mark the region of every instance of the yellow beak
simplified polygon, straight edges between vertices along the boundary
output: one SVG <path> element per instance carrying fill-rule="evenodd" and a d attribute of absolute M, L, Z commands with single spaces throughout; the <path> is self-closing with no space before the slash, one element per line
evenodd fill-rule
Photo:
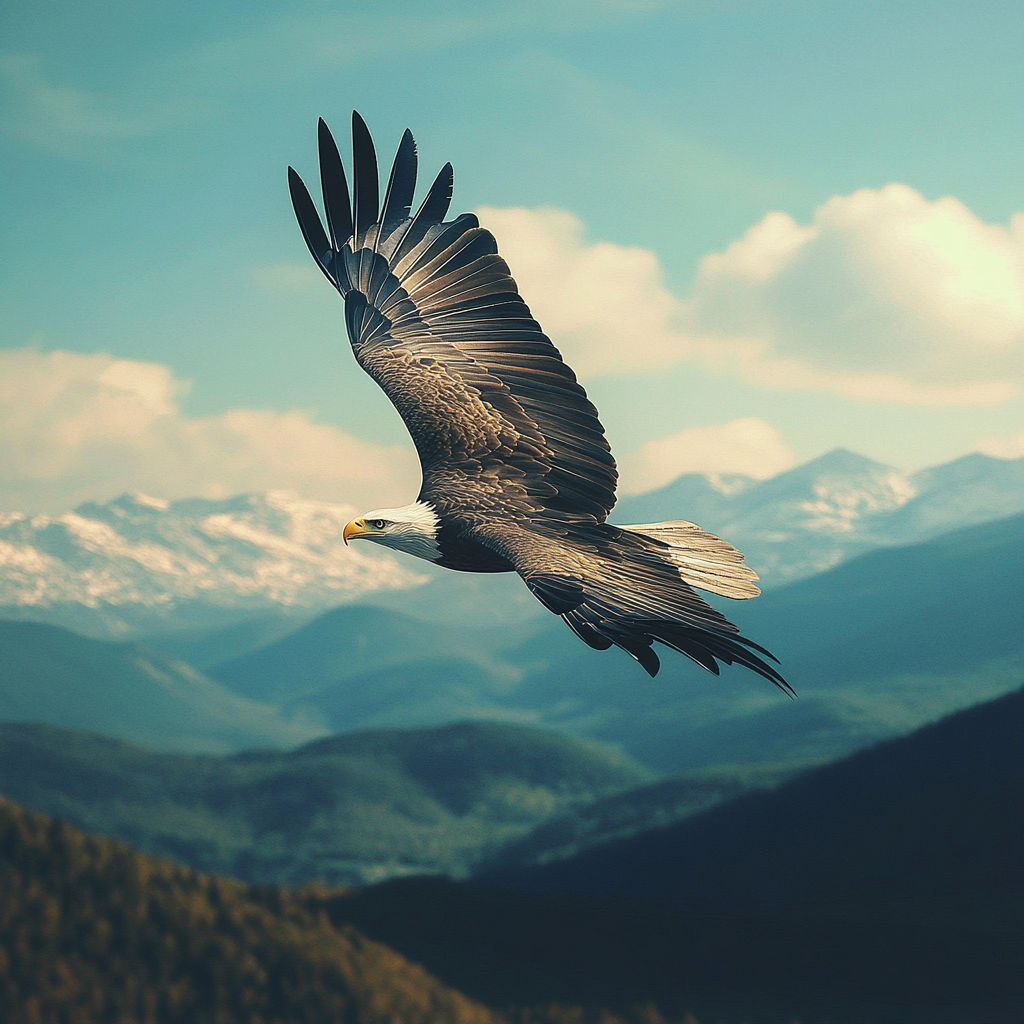
<path fill-rule="evenodd" d="M 345 527 L 343 533 L 343 539 L 346 545 L 351 539 L 360 537 L 370 532 L 364 519 L 356 519 L 349 522 Z"/>

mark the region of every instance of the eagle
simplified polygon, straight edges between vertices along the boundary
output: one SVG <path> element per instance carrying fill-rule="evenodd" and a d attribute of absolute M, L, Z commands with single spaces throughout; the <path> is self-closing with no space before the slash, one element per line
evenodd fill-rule
<path fill-rule="evenodd" d="M 597 410 L 522 298 L 491 233 L 470 213 L 446 220 L 453 192 L 453 165 L 444 165 L 413 214 L 418 159 L 412 133 L 404 131 L 380 202 L 378 166 L 373 140 L 363 118 L 352 112 L 352 195 L 337 145 L 323 118 L 318 123 L 319 165 L 326 230 L 303 179 L 289 166 L 289 188 L 297 221 L 313 259 L 343 299 L 347 331 L 357 362 L 384 391 L 409 429 L 422 468 L 422 484 L 416 501 L 404 507 L 375 509 L 346 524 L 344 541 L 368 540 L 464 573 L 517 572 L 533 595 L 592 649 L 622 648 L 653 677 L 661 665 L 653 643 L 666 645 L 718 676 L 721 663 L 743 665 L 789 692 L 772 653 L 741 635 L 737 627 L 696 593 L 695 588 L 738 600 L 758 596 L 757 577 L 736 548 L 686 520 L 642 525 L 612 525 L 606 520 L 616 501 L 617 469 Z"/>

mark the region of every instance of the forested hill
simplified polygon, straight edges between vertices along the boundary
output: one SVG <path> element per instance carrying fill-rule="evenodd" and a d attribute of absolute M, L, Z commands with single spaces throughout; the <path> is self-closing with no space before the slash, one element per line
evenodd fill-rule
<path fill-rule="evenodd" d="M 386 1024 L 497 1024 L 498 1017 L 385 946 L 369 940 L 349 926 L 333 927 L 297 891 L 252 888 L 147 857 L 115 842 L 86 836 L 71 827 L 0 799 L 0 1019 L 7 1024 L 66 1024 L 73 1021 L 130 1021 L 134 1024 Z"/>
<path fill-rule="evenodd" d="M 964 908 L 991 921 L 1024 904 L 1024 708 L 1024 688 L 830 765 L 815 769 L 771 792 L 753 793 L 687 820 L 586 851 L 574 857 L 543 866 L 494 872 L 487 881 L 540 891 L 651 899 L 695 907 L 772 911 L 806 905 L 867 908 L 912 905 L 944 917 Z"/>

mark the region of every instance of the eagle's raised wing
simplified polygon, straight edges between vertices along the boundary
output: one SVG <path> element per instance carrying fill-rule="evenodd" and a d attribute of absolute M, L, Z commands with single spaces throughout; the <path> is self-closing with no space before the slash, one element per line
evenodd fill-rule
<path fill-rule="evenodd" d="M 595 407 L 525 305 L 491 234 L 469 214 L 445 223 L 454 178 L 450 163 L 441 170 L 415 215 L 410 215 L 417 170 L 416 146 L 408 130 L 402 138 L 380 209 L 376 155 L 365 122 L 353 112 L 353 189 L 352 202 L 338 149 L 324 121 L 319 122 L 320 167 L 327 231 L 301 178 L 289 167 L 289 183 L 295 212 L 310 252 L 327 277 L 345 298 L 348 332 L 358 362 L 384 390 L 406 423 L 420 456 L 426 494 L 433 483 L 458 496 L 460 482 L 471 480 L 477 494 L 490 494 L 526 512 L 575 521 L 604 522 L 615 502 L 616 468 Z"/>

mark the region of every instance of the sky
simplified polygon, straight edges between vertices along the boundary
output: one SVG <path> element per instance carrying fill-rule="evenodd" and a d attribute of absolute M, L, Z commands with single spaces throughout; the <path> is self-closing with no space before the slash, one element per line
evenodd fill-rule
<path fill-rule="evenodd" d="M 291 213 L 284 171 L 292 163 L 317 193 L 316 120 L 325 117 L 347 155 L 350 110 L 365 116 L 385 165 L 406 126 L 417 136 L 424 187 L 447 159 L 456 166 L 455 212 L 474 210 L 495 234 L 525 299 L 598 404 L 628 492 L 660 487 L 682 472 L 774 474 L 840 446 L 910 472 L 979 450 L 1001 457 L 1024 457 L 1024 9 L 1020 3 L 634 1 L 455 2 L 87 3 L 5 0 L 0 18 L 0 510 L 55 512 L 134 489 L 165 498 L 282 488 L 367 509 L 412 500 L 419 480 L 411 444 L 395 411 L 350 356 L 338 297 L 313 267 Z"/>

